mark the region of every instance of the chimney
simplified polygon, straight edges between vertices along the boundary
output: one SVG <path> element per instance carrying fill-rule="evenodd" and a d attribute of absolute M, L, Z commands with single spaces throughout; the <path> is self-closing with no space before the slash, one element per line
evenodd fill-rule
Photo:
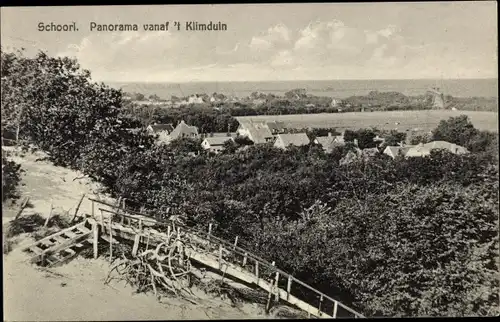
<path fill-rule="evenodd" d="M 332 133 L 330 132 L 328 132 L 328 137 L 332 137 Z"/>

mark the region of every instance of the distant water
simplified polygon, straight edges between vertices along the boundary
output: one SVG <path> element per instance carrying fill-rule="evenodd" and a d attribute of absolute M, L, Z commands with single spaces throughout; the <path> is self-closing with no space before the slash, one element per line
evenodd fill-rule
<path fill-rule="evenodd" d="M 259 82 L 211 82 L 173 83 L 108 83 L 111 87 L 121 88 L 126 92 L 140 92 L 147 96 L 155 94 L 164 99 L 168 99 L 172 96 L 184 96 L 203 93 L 210 94 L 215 92 L 238 97 L 245 97 L 254 92 L 272 93 L 278 95 L 282 95 L 289 90 L 297 88 L 304 88 L 311 95 L 344 98 L 354 95 L 364 95 L 371 91 L 393 91 L 400 92 L 406 95 L 423 95 L 429 87 L 439 87 L 447 95 L 458 97 L 498 97 L 498 79 L 458 79 L 456 80 L 343 80 L 321 81 L 293 81 Z"/>

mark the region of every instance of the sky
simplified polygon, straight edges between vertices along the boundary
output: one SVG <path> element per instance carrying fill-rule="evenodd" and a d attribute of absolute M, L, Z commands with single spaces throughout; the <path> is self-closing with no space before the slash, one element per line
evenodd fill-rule
<path fill-rule="evenodd" d="M 289 4 L 267 4 L 175 5 L 59 7 L 1 7 L 1 45 L 4 50 L 25 47 L 28 56 L 41 50 L 56 56 L 76 57 L 82 67 L 91 70 L 93 80 L 116 82 L 254 81 L 371 79 L 436 79 L 497 78 L 497 10 L 495 1 L 456 2 Z M 188 21 L 223 23 L 227 25 L 227 31 L 186 31 L 184 25 Z M 137 24 L 138 31 L 90 31 L 90 22 L 98 24 Z M 76 24 L 78 31 L 58 32 L 39 31 L 37 26 L 41 23 Z M 144 31 L 143 24 L 163 24 L 169 21 L 169 31 Z M 172 29 L 174 21 L 181 22 L 181 30 Z"/>

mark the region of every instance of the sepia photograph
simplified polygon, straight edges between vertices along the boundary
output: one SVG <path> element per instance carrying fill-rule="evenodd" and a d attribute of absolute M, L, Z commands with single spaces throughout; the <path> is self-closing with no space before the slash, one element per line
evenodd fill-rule
<path fill-rule="evenodd" d="M 487 317 L 500 315 L 498 67 L 497 1 L 424 1 L 410 2 L 56 6 L 12 6 L 0 8 L 3 279 L 3 321 L 95 321 L 459 317 Z"/>

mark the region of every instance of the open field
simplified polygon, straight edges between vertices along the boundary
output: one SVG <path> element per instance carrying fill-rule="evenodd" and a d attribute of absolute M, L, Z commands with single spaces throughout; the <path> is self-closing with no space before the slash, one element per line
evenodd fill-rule
<path fill-rule="evenodd" d="M 305 128 L 309 127 L 318 128 L 335 128 L 341 130 L 349 129 L 354 130 L 361 128 L 375 127 L 386 130 L 395 129 L 399 131 L 404 131 L 417 129 L 416 132 L 422 132 L 431 130 L 435 128 L 441 120 L 445 120 L 450 117 L 462 115 L 467 115 L 477 129 L 498 132 L 498 113 L 490 112 L 464 111 L 440 110 L 422 110 L 420 111 L 404 111 L 370 112 L 332 113 L 289 115 L 268 115 L 236 117 L 239 120 L 249 120 L 260 121 L 271 120 L 284 121 L 291 128 Z"/>

